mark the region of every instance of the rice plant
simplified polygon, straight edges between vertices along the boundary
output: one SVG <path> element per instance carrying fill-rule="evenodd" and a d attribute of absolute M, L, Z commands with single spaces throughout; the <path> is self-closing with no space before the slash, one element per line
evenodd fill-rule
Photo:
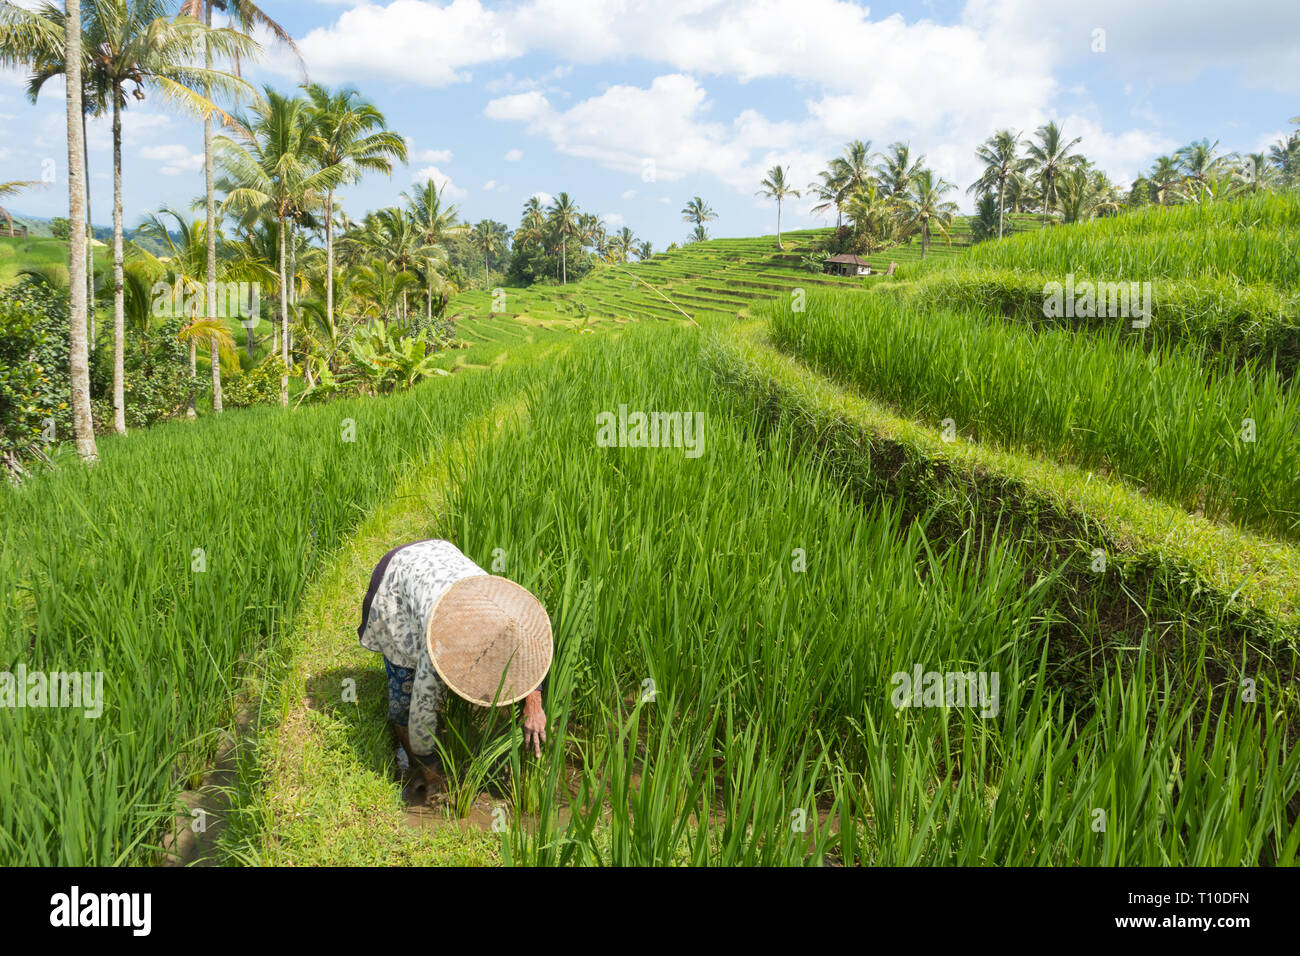
<path fill-rule="evenodd" d="M 0 671 L 103 673 L 103 714 L 93 719 L 72 708 L 0 708 L 0 859 L 12 864 L 109 865 L 147 861 L 176 809 L 177 792 L 210 759 L 216 730 L 230 724 L 243 665 L 280 636 L 296 607 L 307 578 L 364 513 L 379 503 L 401 469 L 428 457 L 441 438 L 523 382 L 516 372 L 487 377 L 452 376 L 382 403 L 353 401 L 289 412 L 269 408 L 156 428 L 125 440 L 106 440 L 93 470 L 68 461 L 19 485 L 0 484 Z M 446 400 L 429 401 L 428 391 L 446 392 Z"/>
<path fill-rule="evenodd" d="M 1208 517 L 1234 521 L 1293 538 L 1300 532 L 1300 430 L 1300 393 L 1287 387 L 1277 373 L 1250 363 L 1238 370 L 1206 359 L 1205 347 L 1159 347 L 1147 352 L 1129 346 L 1122 328 L 1081 339 L 1066 330 L 1036 330 L 1006 324 L 977 312 L 927 307 L 877 296 L 809 293 L 806 312 L 793 312 L 789 303 L 766 305 L 775 342 L 869 394 L 938 429 L 947 420 L 952 434 L 1024 450 L 1112 473 Z"/>
<path fill-rule="evenodd" d="M 1205 707 L 1210 678 L 1194 669 L 1164 679 L 1146 657 L 1126 669 L 1118 656 L 1090 707 L 1059 685 L 1050 639 L 1060 592 L 1013 539 L 932 538 L 924 522 L 904 522 L 890 502 L 857 500 L 782 432 L 759 439 L 751 422 L 691 364 L 696 342 L 652 337 L 645 329 L 575 352 L 531 399 L 527 432 L 501 434 L 456 480 L 457 541 L 473 556 L 507 552 L 512 576 L 541 594 L 552 611 L 558 655 L 546 707 L 559 717 L 540 770 L 548 776 L 536 813 L 516 813 L 501 852 L 510 863 L 682 865 L 864 863 L 1083 864 L 1290 861 L 1296 853 L 1284 807 L 1297 791 L 1300 764 L 1271 705 Z M 709 451 L 693 461 L 672 448 L 598 448 L 594 416 L 621 403 L 637 408 L 703 410 Z M 961 707 L 896 707 L 890 682 L 919 663 L 934 671 L 998 673 L 1001 689 L 996 713 Z M 1203 784 L 1212 774 L 1226 781 L 1222 789 Z"/>

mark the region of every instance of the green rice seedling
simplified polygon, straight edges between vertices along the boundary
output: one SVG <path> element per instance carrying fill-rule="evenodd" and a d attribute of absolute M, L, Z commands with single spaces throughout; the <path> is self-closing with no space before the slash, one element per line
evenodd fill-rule
<path fill-rule="evenodd" d="M 1031 331 L 971 312 L 928 308 L 873 296 L 849 296 L 811 292 L 804 312 L 791 312 L 790 302 L 764 304 L 776 343 L 874 396 L 939 429 L 946 421 L 954 439 L 963 436 L 1102 469 L 1211 518 L 1228 519 L 1291 538 L 1300 533 L 1300 473 L 1293 465 L 1300 457 L 1300 394 L 1287 389 L 1277 374 L 1249 364 L 1244 369 L 1214 368 L 1202 349 L 1166 347 L 1144 352 L 1127 347 L 1121 330 L 1080 339 L 1065 330 Z"/>
<path fill-rule="evenodd" d="M 1052 684 L 1050 578 L 1034 572 L 1011 540 L 929 539 L 925 522 L 903 524 L 888 502 L 858 503 L 780 430 L 758 442 L 745 413 L 691 365 L 696 335 L 664 337 L 633 329 L 615 342 L 593 343 L 566 356 L 554 381 L 531 393 L 527 432 L 501 434 L 455 482 L 460 541 L 472 555 L 508 553 L 511 573 L 556 607 L 556 638 L 569 691 L 548 693 L 547 709 L 562 716 L 536 821 L 519 821 L 503 839 L 503 857 L 514 863 L 813 863 L 831 858 L 860 863 L 1090 863 L 1242 858 L 1268 847 L 1285 856 L 1279 806 L 1296 794 L 1296 761 L 1276 723 L 1263 750 L 1198 748 L 1187 729 L 1205 726 L 1204 677 L 1158 689 L 1143 673 L 1102 678 L 1103 695 L 1086 707 Z M 1165 817 L 1143 817 L 1152 792 L 1119 775 L 1176 755 L 1183 780 L 1189 766 L 1223 766 L 1231 776 L 1261 757 L 1274 788 L 1260 800 L 1172 788 L 1185 816 L 1219 814 L 1225 833 L 1184 849 Z M 693 460 L 670 448 L 600 448 L 594 441 L 596 414 L 622 403 L 645 409 L 698 409 L 706 414 L 708 452 Z M 961 707 L 897 708 L 891 701 L 891 680 L 920 663 L 938 672 L 999 673 L 1001 694 L 997 714 Z M 1092 830 L 1094 808 L 1148 834 L 1146 840 L 1103 845 Z M 580 779 L 565 822 L 559 813 L 561 750 Z M 1235 741 L 1251 739 L 1260 710 L 1227 714 Z M 791 829 L 791 811 L 802 810 L 803 832 Z M 1229 831 L 1250 835 L 1245 845 L 1227 843 Z M 493 491 L 507 482 L 514 489 L 508 501 Z M 1156 785 L 1175 780 L 1171 761 Z"/>
<path fill-rule="evenodd" d="M 387 494 L 400 470 L 433 454 L 439 442 L 492 403 L 520 388 L 526 377 L 508 369 L 498 376 L 443 378 L 385 402 L 351 401 L 289 412 L 263 408 L 163 426 L 120 440 L 102 440 L 99 463 L 87 470 L 69 454 L 58 456 L 54 470 L 0 491 L 0 671 L 102 673 L 102 713 L 94 718 L 73 707 L 0 707 L 0 860 L 13 864 L 112 865 L 148 861 L 177 808 L 176 797 L 188 776 L 212 757 L 216 729 L 231 723 L 243 665 L 278 640 L 321 556 L 339 545 L 355 522 Z"/>
<path fill-rule="evenodd" d="M 1063 277 L 1068 273 L 1098 275 L 1126 281 L 1217 277 L 1296 290 L 1300 283 L 1300 195 L 1293 191 L 1263 193 L 1234 200 L 1169 207 L 1150 207 L 1121 215 L 1038 231 L 972 247 L 959 261 L 937 262 L 926 271 L 988 267 L 1035 270 Z"/>

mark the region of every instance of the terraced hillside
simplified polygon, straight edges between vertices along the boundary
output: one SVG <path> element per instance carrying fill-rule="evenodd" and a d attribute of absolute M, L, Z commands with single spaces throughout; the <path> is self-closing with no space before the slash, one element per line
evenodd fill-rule
<path fill-rule="evenodd" d="M 505 288 L 495 301 L 490 293 L 479 289 L 456 296 L 447 311 L 455 316 L 463 338 L 472 344 L 495 342 L 507 345 L 512 337 L 527 339 L 527 333 L 511 326 L 510 320 L 538 331 L 573 331 L 644 320 L 696 321 L 710 314 L 731 315 L 756 301 L 788 296 L 794 288 L 831 290 L 861 288 L 879 283 L 883 276 L 844 278 L 814 273 L 804 267 L 804 258 L 833 230 L 817 229 L 782 233 L 783 249 L 778 249 L 775 236 L 710 240 L 657 254 L 646 261 L 624 265 L 602 265 L 582 280 L 565 286 L 536 286 L 525 289 Z M 921 261 L 920 242 L 915 241 L 869 256 L 874 269 L 884 274 L 894 262 L 898 278 L 915 273 Z M 970 220 L 961 217 L 951 228 L 951 243 L 937 242 L 927 249 L 925 262 L 951 259 L 970 247 Z M 1033 217 L 1016 217 L 1021 229 L 1035 228 Z"/>

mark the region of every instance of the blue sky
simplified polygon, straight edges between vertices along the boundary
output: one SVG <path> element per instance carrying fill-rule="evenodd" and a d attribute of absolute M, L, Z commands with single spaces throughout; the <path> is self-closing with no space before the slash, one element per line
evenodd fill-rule
<path fill-rule="evenodd" d="M 773 232 L 774 205 L 754 196 L 765 169 L 780 162 L 802 188 L 850 138 L 869 139 L 876 150 L 904 139 L 958 189 L 952 196 L 969 209 L 965 188 L 979 171 L 971 151 L 996 127 L 1029 131 L 1051 118 L 1117 181 L 1126 182 L 1156 156 L 1200 137 L 1219 140 L 1221 151 L 1256 151 L 1283 135 L 1300 105 L 1300 2 L 1261 0 L 1224 7 L 1206 1 L 939 0 L 865 5 L 837 0 L 698 0 L 642 3 L 611 0 L 528 0 L 502 4 L 468 0 L 397 0 L 359 4 L 350 0 L 266 1 L 263 6 L 299 39 L 311 80 L 356 86 L 410 141 L 411 163 L 390 177 L 372 176 L 343 194 L 351 216 L 391 203 L 419 177 L 440 180 L 470 222 L 491 216 L 514 227 L 527 196 L 568 191 L 581 207 L 662 247 L 689 232 L 678 211 L 691 196 L 702 195 L 720 215 L 710 232 L 721 237 Z M 200 127 L 151 98 L 126 112 L 125 205 L 128 225 L 162 204 L 185 207 L 202 191 Z M 40 179 L 52 160 L 58 183 L 11 200 L 14 211 L 40 216 L 67 215 L 62 92 L 52 83 L 35 107 L 24 100 L 21 75 L 0 72 L 0 181 Z M 110 223 L 111 173 L 107 123 L 91 128 L 92 200 L 96 224 Z M 298 67 L 284 51 L 271 49 L 246 77 L 286 89 L 300 81 Z M 806 200 L 790 201 L 782 226 L 822 225 Z"/>

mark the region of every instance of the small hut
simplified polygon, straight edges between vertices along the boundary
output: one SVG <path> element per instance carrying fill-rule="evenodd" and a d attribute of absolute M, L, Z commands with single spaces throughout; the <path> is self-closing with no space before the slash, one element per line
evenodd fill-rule
<path fill-rule="evenodd" d="M 29 234 L 29 225 L 24 221 L 15 217 L 11 218 L 9 214 L 2 208 L 0 208 L 0 235 L 11 237 L 19 237 L 26 238 Z"/>
<path fill-rule="evenodd" d="M 842 254 L 829 257 L 825 260 L 825 271 L 831 274 L 843 276 L 866 276 L 871 274 L 871 267 L 868 261 L 854 254 Z"/>

